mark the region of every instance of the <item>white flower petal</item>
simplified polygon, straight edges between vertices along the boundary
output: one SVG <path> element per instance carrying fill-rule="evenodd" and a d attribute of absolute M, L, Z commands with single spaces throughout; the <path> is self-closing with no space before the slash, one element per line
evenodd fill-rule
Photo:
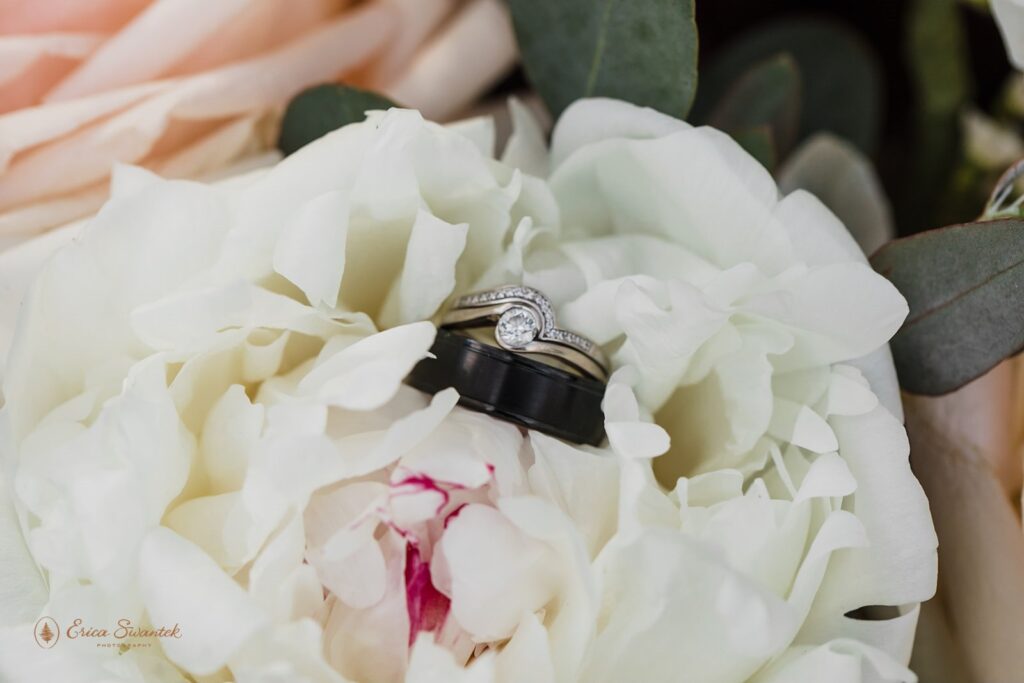
<path fill-rule="evenodd" d="M 414 644 L 405 683 L 492 683 L 496 680 L 495 673 L 494 655 L 488 653 L 475 659 L 469 667 L 464 667 L 457 663 L 450 653 L 434 643 L 431 637 L 423 634 Z"/>
<path fill-rule="evenodd" d="M 344 272 L 349 215 L 349 204 L 345 193 L 338 191 L 329 191 L 314 198 L 300 208 L 284 229 L 274 249 L 273 264 L 274 270 L 287 278 L 302 290 L 311 304 L 334 307 L 338 299 Z"/>
<path fill-rule="evenodd" d="M 28 549 L 13 501 L 11 487 L 4 477 L 0 474 L 0 547 L 4 548 L 0 559 L 0 629 L 33 622 L 38 618 L 47 599 L 47 589 L 42 576 Z M 0 427 L 0 439 L 3 439 L 3 427 Z"/>
<path fill-rule="evenodd" d="M 450 520 L 438 550 L 443 553 L 451 578 L 451 610 L 459 624 L 480 640 L 497 640 L 511 636 L 524 611 L 537 611 L 544 607 L 554 594 L 556 579 L 549 567 L 554 559 L 545 545 L 527 536 L 495 509 L 479 505 L 468 505 Z"/>
<path fill-rule="evenodd" d="M 168 657 L 176 664 L 194 674 L 211 674 L 224 666 L 234 653 L 265 624 L 265 617 L 240 586 L 233 581 L 200 549 L 169 530 L 158 527 L 148 534 L 141 548 L 139 573 L 142 595 L 150 621 L 155 624 L 180 624 L 181 638 L 164 639 L 163 646 Z"/>
<path fill-rule="evenodd" d="M 399 385 L 415 364 L 427 355 L 436 333 L 435 326 L 425 321 L 401 326 L 364 338 L 324 359 L 300 382 L 299 388 L 302 393 L 323 398 L 332 405 L 351 410 L 371 410 L 381 406 L 393 397 Z"/>
<path fill-rule="evenodd" d="M 642 680 L 651 683 L 677 681 L 681 670 L 698 681 L 740 681 L 758 669 L 762 660 L 782 648 L 786 631 L 793 628 L 794 616 L 780 599 L 755 586 L 722 563 L 704 547 L 679 535 L 653 531 L 617 549 L 604 560 L 604 590 L 607 597 L 630 608 L 615 610 L 602 623 L 582 679 L 598 683 L 605 681 Z"/>
<path fill-rule="evenodd" d="M 417 215 L 408 242 L 403 270 L 396 288 L 385 303 L 381 316 L 384 326 L 404 324 L 431 318 L 455 287 L 456 265 L 465 248 L 468 229 L 468 224 L 452 225 L 422 210 Z"/>
<path fill-rule="evenodd" d="M 779 439 L 807 449 L 816 453 L 825 453 L 837 450 L 839 446 L 836 436 L 827 421 L 810 408 L 782 398 L 776 398 L 768 432 Z"/>
<path fill-rule="evenodd" d="M 639 107 L 623 101 L 604 98 L 579 99 L 565 110 L 559 119 L 552 136 L 552 168 L 559 166 L 576 150 L 607 139 L 626 138 L 656 138 L 689 128 L 688 124 L 676 118 L 661 113 L 651 108 Z"/>
<path fill-rule="evenodd" d="M 845 633 L 846 612 L 868 605 L 905 605 L 925 600 L 934 593 L 936 578 L 936 538 L 924 494 L 909 468 L 907 437 L 901 425 L 881 406 L 867 415 L 836 417 L 832 420 L 842 455 L 857 482 L 852 511 L 864 525 L 870 544 L 864 548 L 853 549 L 833 558 L 805 628 L 820 634 L 842 637 Z"/>
<path fill-rule="evenodd" d="M 545 141 L 545 133 L 540 123 L 530 109 L 514 96 L 508 99 L 508 106 L 511 117 L 512 131 L 501 157 L 503 163 L 529 174 L 542 178 L 547 176 L 549 169 L 549 161 Z"/>

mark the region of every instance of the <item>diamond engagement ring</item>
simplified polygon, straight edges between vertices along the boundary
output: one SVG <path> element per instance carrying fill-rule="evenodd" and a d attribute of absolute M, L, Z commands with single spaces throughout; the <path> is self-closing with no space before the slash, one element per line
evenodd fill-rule
<path fill-rule="evenodd" d="M 556 326 L 553 308 L 549 299 L 536 289 L 519 285 L 509 285 L 460 297 L 441 320 L 442 326 L 452 328 L 471 328 L 494 324 L 494 337 L 499 346 L 509 351 L 547 356 L 566 364 L 590 377 L 607 382 L 607 361 L 600 347 L 589 339 Z"/>

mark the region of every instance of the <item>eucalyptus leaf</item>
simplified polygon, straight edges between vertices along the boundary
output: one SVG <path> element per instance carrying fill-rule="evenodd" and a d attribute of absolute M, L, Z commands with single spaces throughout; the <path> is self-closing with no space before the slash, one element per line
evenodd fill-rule
<path fill-rule="evenodd" d="M 287 155 L 330 132 L 348 124 L 365 120 L 365 111 L 387 109 L 396 105 L 382 95 L 348 86 L 327 84 L 309 88 L 292 99 L 285 112 L 277 145 L 278 149 Z"/>
<path fill-rule="evenodd" d="M 769 125 L 763 124 L 735 130 L 730 132 L 733 138 L 764 167 L 770 170 L 774 169 L 779 158 L 772 130 Z"/>
<path fill-rule="evenodd" d="M 798 133 L 800 117 L 800 74 L 794 59 L 788 53 L 782 53 L 756 64 L 734 83 L 732 87 L 714 107 L 708 121 L 711 125 L 733 134 L 737 131 L 763 126 L 767 128 L 772 144 L 774 158 L 785 157 L 795 142 Z"/>
<path fill-rule="evenodd" d="M 957 389 L 1024 348 L 1024 219 L 1007 219 L 950 226 L 921 233 L 889 243 L 870 259 L 876 270 L 891 280 L 906 298 L 910 308 L 909 318 L 891 342 L 901 386 L 913 394 L 940 395 Z"/>
<path fill-rule="evenodd" d="M 611 97 L 654 108 L 671 116 L 686 117 L 693 99 L 697 82 L 697 33 L 692 0 L 509 0 L 510 7 L 526 74 L 555 117 L 576 99 L 595 96 Z"/>
<path fill-rule="evenodd" d="M 802 105 L 799 138 L 804 139 L 819 131 L 829 131 L 852 142 L 870 155 L 877 143 L 881 120 L 882 77 L 877 58 L 865 41 L 852 30 L 834 21 L 812 18 L 787 18 L 762 24 L 742 35 L 718 51 L 701 70 L 701 85 L 692 115 L 693 120 L 706 121 L 716 105 L 743 75 L 753 66 L 782 52 L 791 54 L 800 72 Z"/>

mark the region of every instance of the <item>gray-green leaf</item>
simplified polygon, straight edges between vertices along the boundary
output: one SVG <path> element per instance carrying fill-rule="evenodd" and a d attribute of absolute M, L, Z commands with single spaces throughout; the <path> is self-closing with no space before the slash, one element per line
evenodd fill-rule
<path fill-rule="evenodd" d="M 784 158 L 795 143 L 800 123 L 800 75 L 796 63 L 790 55 L 782 53 L 756 64 L 738 79 L 715 106 L 708 119 L 708 123 L 731 134 L 743 145 L 743 140 L 735 133 L 753 128 L 764 127 L 768 129 L 775 157 Z"/>
<path fill-rule="evenodd" d="M 881 119 L 881 70 L 869 45 L 854 32 L 835 21 L 809 18 L 783 18 L 758 26 L 719 50 L 701 72 L 701 86 L 693 113 L 693 120 L 705 121 L 712 109 L 740 77 L 752 66 L 781 52 L 791 54 L 800 71 L 802 107 L 799 138 L 803 139 L 819 131 L 829 131 L 852 142 L 868 154 L 872 153 L 878 137 Z"/>
<path fill-rule="evenodd" d="M 957 389 L 1024 348 L 1024 220 L 1008 219 L 957 225 L 922 233 L 889 243 L 871 258 L 874 268 L 890 279 L 907 299 L 910 309 L 909 317 L 891 343 L 901 384 L 910 393 L 940 395 Z"/>
<path fill-rule="evenodd" d="M 289 103 L 284 116 L 277 146 L 287 156 L 312 141 L 340 127 L 364 120 L 366 111 L 371 110 L 387 109 L 396 105 L 382 95 L 347 86 L 327 84 L 313 87 L 302 92 Z"/>
<path fill-rule="evenodd" d="M 654 108 L 681 119 L 688 113 L 697 85 L 697 37 L 693 0 L 509 0 L 510 6 L 524 66 L 528 77 L 555 117 L 576 99 L 593 96 L 611 97 Z"/>

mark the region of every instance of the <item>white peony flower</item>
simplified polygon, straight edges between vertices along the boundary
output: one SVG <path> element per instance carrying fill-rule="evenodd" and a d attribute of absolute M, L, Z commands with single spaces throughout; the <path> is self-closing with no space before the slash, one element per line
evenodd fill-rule
<path fill-rule="evenodd" d="M 773 179 L 725 135 L 615 101 L 592 100 L 572 106 L 557 125 L 550 151 L 524 109 L 512 105 L 517 128 L 501 160 L 492 159 L 493 128 L 482 119 L 443 129 L 408 111 L 375 112 L 245 181 L 219 187 L 156 178 L 134 168 L 117 171 L 111 201 L 72 244 L 50 259 L 26 299 L 6 371 L 3 443 L 9 488 L 0 533 L 13 539 L 0 583 L 24 588 L 1 596 L 0 676 L 2 680 L 447 682 L 914 680 L 906 668 L 920 603 L 935 590 L 935 541 L 925 499 L 909 468 L 894 373 L 885 343 L 907 314 L 904 299 L 871 269 L 839 221 L 805 191 L 780 199 Z M 401 382 L 432 345 L 436 312 L 456 293 L 510 281 L 534 285 L 557 301 L 561 323 L 604 344 L 616 368 L 604 401 L 608 446 L 577 447 L 459 408 L 452 389 L 429 398 Z M 178 624 L 181 637 L 155 637 L 123 654 L 76 638 L 44 651 L 32 645 L 33 625 L 40 615 L 102 627 L 123 618 L 152 627 Z M 891 607 L 889 618 L 864 620 L 855 609 Z"/>

